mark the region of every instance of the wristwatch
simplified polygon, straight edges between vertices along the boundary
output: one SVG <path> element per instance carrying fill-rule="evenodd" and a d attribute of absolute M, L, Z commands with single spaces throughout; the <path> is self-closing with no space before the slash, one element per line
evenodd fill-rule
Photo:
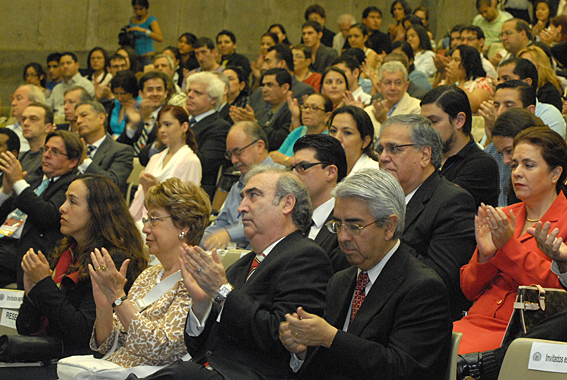
<path fill-rule="evenodd" d="M 226 283 L 221 286 L 217 294 L 214 299 L 214 302 L 219 304 L 223 302 L 227 297 L 230 292 L 234 289 L 233 287 L 230 283 Z"/>
<path fill-rule="evenodd" d="M 117 299 L 113 302 L 112 307 L 113 309 L 118 306 L 119 306 L 127 299 L 127 295 L 124 296 Z"/>

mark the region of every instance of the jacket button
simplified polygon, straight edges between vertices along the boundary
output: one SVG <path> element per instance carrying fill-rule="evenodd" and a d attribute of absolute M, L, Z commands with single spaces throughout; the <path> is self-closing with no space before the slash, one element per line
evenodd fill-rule
<path fill-rule="evenodd" d="M 499 305 L 502 304 L 503 300 L 501 299 L 497 301 L 498 306 Z"/>
<path fill-rule="evenodd" d="M 213 352 L 209 350 L 207 351 L 206 352 L 206 356 L 212 356 Z"/>

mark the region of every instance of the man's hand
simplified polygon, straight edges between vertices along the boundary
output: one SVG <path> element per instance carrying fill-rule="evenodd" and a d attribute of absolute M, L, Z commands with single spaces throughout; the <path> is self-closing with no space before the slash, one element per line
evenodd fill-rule
<path fill-rule="evenodd" d="M 210 250 L 223 249 L 231 242 L 231 238 L 228 232 L 224 229 L 223 229 L 211 235 L 203 244 L 206 250 Z"/>
<path fill-rule="evenodd" d="M 489 59 L 490 63 L 496 68 L 497 68 L 501 61 L 503 57 L 502 56 L 500 53 L 497 53 Z"/>
<path fill-rule="evenodd" d="M 289 329 L 293 339 L 300 349 L 304 346 L 322 346 L 328 348 L 330 348 L 338 329 L 331 325 L 322 318 L 314 314 L 307 313 L 302 307 L 298 307 L 297 313 L 292 314 L 286 314 L 286 320 L 289 324 Z"/>
<path fill-rule="evenodd" d="M 306 350 L 307 352 L 307 346 L 297 343 L 294 339 L 291 331 L 289 322 L 285 321 L 280 323 L 279 336 L 280 340 L 286 349 L 290 352 L 295 354 L 301 360 L 305 360 Z M 292 315 L 288 314 L 285 317 L 290 316 L 290 318 L 298 318 L 296 312 Z"/>
<path fill-rule="evenodd" d="M 373 105 L 373 109 L 374 115 L 377 121 L 381 123 L 384 123 L 387 119 L 387 114 L 388 108 L 386 104 L 386 100 L 384 99 L 382 100 L 374 100 L 372 104 Z"/>
<path fill-rule="evenodd" d="M 10 193 L 13 187 L 13 186 L 17 181 L 22 180 L 27 173 L 23 171 L 20 163 L 16 157 L 14 156 L 12 152 L 8 151 L 0 154 L 0 170 L 4 173 L 3 184 L 5 187 L 4 191 L 6 194 L 6 186 L 10 189 Z"/>
<path fill-rule="evenodd" d="M 236 122 L 245 121 L 256 121 L 254 110 L 248 105 L 246 105 L 246 108 L 242 108 L 234 106 L 231 106 L 229 112 L 231 118 L 236 124 Z"/>

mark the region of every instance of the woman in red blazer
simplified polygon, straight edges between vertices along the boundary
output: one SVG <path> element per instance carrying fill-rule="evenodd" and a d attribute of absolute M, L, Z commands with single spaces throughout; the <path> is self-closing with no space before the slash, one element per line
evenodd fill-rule
<path fill-rule="evenodd" d="M 561 288 L 556 275 L 550 271 L 551 261 L 537 246 L 535 238 L 526 232 L 528 228 L 533 227 L 538 221 L 551 223 L 551 228 L 559 228 L 558 237 L 567 240 L 567 200 L 563 193 L 567 172 L 567 145 L 564 139 L 558 134 L 547 127 L 534 127 L 522 131 L 514 140 L 514 153 L 512 161 L 512 182 L 516 195 L 522 202 L 502 209 L 482 204 L 475 219 L 475 231 L 477 248 L 470 262 L 461 268 L 461 287 L 466 297 L 474 303 L 466 317 L 454 323 L 453 330 L 464 333 L 458 353 L 465 353 L 490 350 L 499 347 L 512 312 L 518 286 L 538 284 L 544 287 Z"/>

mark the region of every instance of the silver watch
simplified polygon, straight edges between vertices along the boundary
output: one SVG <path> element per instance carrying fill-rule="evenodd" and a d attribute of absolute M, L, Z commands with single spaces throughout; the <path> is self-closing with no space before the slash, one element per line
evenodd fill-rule
<path fill-rule="evenodd" d="M 214 302 L 219 304 L 223 302 L 227 297 L 230 292 L 234 289 L 233 287 L 230 283 L 226 283 L 221 286 L 217 294 L 214 299 Z"/>

